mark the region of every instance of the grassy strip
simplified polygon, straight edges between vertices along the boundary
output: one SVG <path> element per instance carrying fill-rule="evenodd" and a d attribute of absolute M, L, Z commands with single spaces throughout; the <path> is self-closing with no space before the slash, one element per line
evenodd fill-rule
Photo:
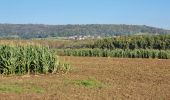
<path fill-rule="evenodd" d="M 94 78 L 87 78 L 89 79 L 77 80 L 69 80 L 69 79 L 65 81 L 65 84 L 71 84 L 76 85 L 81 87 L 92 88 L 102 88 L 106 86 L 106 85 Z"/>
<path fill-rule="evenodd" d="M 21 93 L 27 92 L 34 93 L 43 93 L 45 90 L 43 88 L 39 87 L 31 86 L 33 87 L 22 87 L 18 85 L 0 85 L 0 93 L 18 93 L 16 94 Z"/>

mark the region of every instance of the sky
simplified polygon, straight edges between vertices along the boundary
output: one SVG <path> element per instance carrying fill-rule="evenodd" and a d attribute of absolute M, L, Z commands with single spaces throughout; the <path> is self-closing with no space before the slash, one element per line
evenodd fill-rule
<path fill-rule="evenodd" d="M 141 25 L 145 25 L 163 28 L 168 29 L 170 29 L 170 0 L 0 0 L 0 23 L 24 24 L 52 24 L 56 25 L 60 24 L 120 24 Z"/>

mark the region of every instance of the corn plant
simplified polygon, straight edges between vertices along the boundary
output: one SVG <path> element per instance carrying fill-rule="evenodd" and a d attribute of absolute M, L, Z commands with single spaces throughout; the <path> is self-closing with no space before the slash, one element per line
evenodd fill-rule
<path fill-rule="evenodd" d="M 153 58 L 166 59 L 170 59 L 170 50 L 163 50 L 147 49 L 133 49 L 135 50 L 125 49 L 126 50 L 120 49 L 111 50 L 105 49 L 59 49 L 61 50 L 57 50 L 57 53 L 62 56 L 87 56 L 92 57 L 90 56 L 97 57 L 111 57 L 128 58 Z"/>
<path fill-rule="evenodd" d="M 37 46 L 14 46 L 0 45 L 0 73 L 3 74 L 7 75 L 12 74 L 30 74 L 45 73 L 43 74 L 50 73 L 55 73 L 58 71 L 59 67 L 63 67 L 59 62 L 58 58 L 55 56 L 55 52 L 54 52 L 47 47 Z M 67 67 L 66 65 L 65 67 Z"/>

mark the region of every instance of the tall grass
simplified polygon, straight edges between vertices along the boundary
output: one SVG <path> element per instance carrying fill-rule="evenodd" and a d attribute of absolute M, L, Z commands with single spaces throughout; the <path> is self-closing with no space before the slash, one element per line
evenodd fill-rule
<path fill-rule="evenodd" d="M 65 56 L 86 56 L 93 57 L 91 56 L 96 57 L 111 57 L 128 58 L 151 58 L 166 59 L 170 59 L 170 50 L 162 50 L 146 49 L 138 49 L 132 50 L 128 49 L 122 50 L 124 49 L 107 50 L 106 48 L 106 50 L 100 49 L 60 49 L 58 50 L 57 51 L 58 55 Z"/>
<path fill-rule="evenodd" d="M 12 74 L 29 74 L 46 73 L 54 73 L 61 69 L 62 65 L 59 61 L 57 57 L 56 57 L 54 52 L 47 47 L 37 46 L 14 46 L 0 45 L 0 73 L 3 74 L 7 75 Z"/>

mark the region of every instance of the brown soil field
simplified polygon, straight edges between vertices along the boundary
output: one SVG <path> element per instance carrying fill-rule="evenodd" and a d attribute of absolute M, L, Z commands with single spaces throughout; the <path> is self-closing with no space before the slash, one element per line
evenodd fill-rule
<path fill-rule="evenodd" d="M 27 76 L 29 75 L 21 76 L 0 76 L 0 100 L 169 100 L 170 96 L 170 60 L 148 59 L 136 59 L 118 58 L 114 58 L 80 57 L 60 57 L 61 59 L 70 63 L 72 67 L 68 73 L 64 74 L 59 73 L 54 75 L 35 75 Z"/>

